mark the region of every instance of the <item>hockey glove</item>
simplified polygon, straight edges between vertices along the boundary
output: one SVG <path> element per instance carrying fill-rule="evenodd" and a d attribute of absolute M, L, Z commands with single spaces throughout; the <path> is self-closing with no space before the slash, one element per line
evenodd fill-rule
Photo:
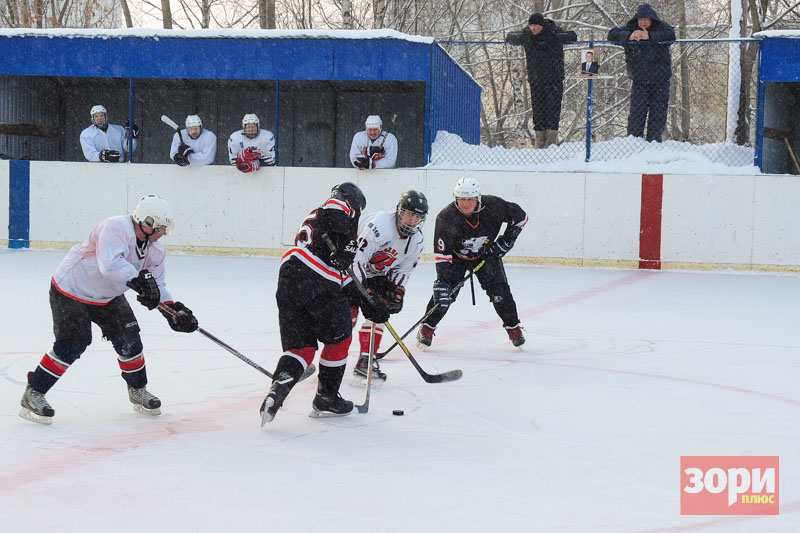
<path fill-rule="evenodd" d="M 129 119 L 126 123 L 125 127 L 128 128 L 131 133 L 132 137 L 135 139 L 139 137 L 140 133 L 140 129 L 138 125 L 134 122 L 132 127 L 129 126 L 130 122 Z"/>
<path fill-rule="evenodd" d="M 258 160 L 261 156 L 260 152 L 254 147 L 247 147 L 241 152 L 239 157 L 246 161 Z"/>
<path fill-rule="evenodd" d="M 373 156 L 377 154 L 384 154 L 385 150 L 383 146 L 369 146 L 369 157 Z"/>
<path fill-rule="evenodd" d="M 260 163 L 258 159 L 248 161 L 239 161 L 237 164 L 237 169 L 244 173 L 254 172 L 260 169 Z"/>
<path fill-rule="evenodd" d="M 156 281 L 152 274 L 148 270 L 144 269 L 140 271 L 138 276 L 128 281 L 126 285 L 138 294 L 137 299 L 139 302 L 150 310 L 155 309 L 158 305 L 160 301 L 160 291 Z"/>
<path fill-rule="evenodd" d="M 357 250 L 356 242 L 353 238 L 343 243 L 340 242 L 336 251 L 331 252 L 329 262 L 330 265 L 340 270 L 345 270 L 351 266 Z"/>
<path fill-rule="evenodd" d="M 383 158 L 384 157 L 384 153 L 375 153 L 371 158 L 371 168 L 377 168 L 377 161 Z"/>
<path fill-rule="evenodd" d="M 361 169 L 369 169 L 371 164 L 371 160 L 365 156 L 360 156 L 353 161 L 354 167 Z"/>
<path fill-rule="evenodd" d="M 433 299 L 439 306 L 443 310 L 448 309 L 451 302 L 450 291 L 451 293 L 451 285 L 446 281 L 437 279 L 433 285 Z"/>
<path fill-rule="evenodd" d="M 189 153 L 190 154 L 194 153 L 194 150 L 186 144 L 184 143 L 178 147 L 178 151 L 182 156 L 188 160 Z"/>
<path fill-rule="evenodd" d="M 275 164 L 275 160 L 274 153 L 270 152 L 266 153 L 268 154 L 262 155 L 262 156 L 260 160 L 262 166 L 274 166 Z"/>
<path fill-rule="evenodd" d="M 159 311 L 167 320 L 172 330 L 177 332 L 190 333 L 198 330 L 198 321 L 190 309 L 180 302 L 165 302 L 163 306 L 159 307 Z"/>
<path fill-rule="evenodd" d="M 99 160 L 102 162 L 119 162 L 120 158 L 120 152 L 116 150 L 103 149 L 99 154 Z"/>
<path fill-rule="evenodd" d="M 512 243 L 507 242 L 503 236 L 499 237 L 492 243 L 486 247 L 485 256 L 490 257 L 494 257 L 501 258 L 512 249 L 513 245 L 513 241 Z"/>
<path fill-rule="evenodd" d="M 382 324 L 389 320 L 390 312 L 386 304 L 383 300 L 376 297 L 372 292 L 368 290 L 370 294 L 370 298 L 362 298 L 361 303 L 361 309 L 365 318 L 377 324 Z"/>
<path fill-rule="evenodd" d="M 187 158 L 180 153 L 176 153 L 173 157 L 173 160 L 180 166 L 184 167 L 189 165 L 189 162 Z"/>
<path fill-rule="evenodd" d="M 394 314 L 398 313 L 402 310 L 404 294 L 405 294 L 405 288 L 402 286 L 397 286 L 388 292 L 388 309 L 390 314 Z"/>

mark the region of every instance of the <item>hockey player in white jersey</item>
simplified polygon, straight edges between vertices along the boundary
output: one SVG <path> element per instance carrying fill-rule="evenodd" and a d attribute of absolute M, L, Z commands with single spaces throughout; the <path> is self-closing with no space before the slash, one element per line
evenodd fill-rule
<path fill-rule="evenodd" d="M 270 131 L 260 128 L 260 120 L 256 114 L 245 114 L 242 120 L 242 130 L 232 133 L 228 140 L 229 162 L 239 170 L 245 173 L 257 171 L 262 166 L 275 166 L 275 148 L 274 135 Z"/>
<path fill-rule="evenodd" d="M 196 165 L 209 165 L 214 163 L 217 149 L 217 136 L 208 129 L 203 128 L 202 119 L 197 115 L 188 115 L 185 122 L 186 129 L 174 134 L 169 157 L 180 166 Z"/>
<path fill-rule="evenodd" d="M 159 241 L 173 226 L 173 214 L 166 201 L 156 195 L 142 197 L 132 215 L 115 216 L 101 221 L 83 243 L 73 246 L 52 277 L 49 296 L 55 340 L 51 350 L 44 354 L 36 369 L 28 373 L 20 417 L 50 425 L 55 412 L 44 396 L 81 355 L 92 341 L 92 322 L 98 325 L 104 338 L 110 341 L 116 353 L 121 374 L 127 385 L 129 400 L 137 412 L 156 415 L 160 413 L 161 401 L 147 390 L 147 378 L 139 325 L 124 293 L 129 287 L 138 293 L 137 300 L 149 309 L 159 308 L 173 330 L 188 333 L 198 329 L 198 322 L 187 307 L 174 299 L 166 287 L 165 268 L 165 248 Z"/>
<path fill-rule="evenodd" d="M 365 122 L 365 130 L 357 132 L 354 136 L 351 145 L 349 157 L 354 167 L 361 169 L 386 169 L 395 167 L 398 153 L 398 143 L 396 137 L 388 131 L 382 131 L 382 122 L 379 115 L 369 115 Z"/>
<path fill-rule="evenodd" d="M 353 264 L 354 273 L 361 278 L 362 284 L 373 294 L 373 299 L 383 304 L 382 308 L 362 307 L 366 319 L 359 330 L 360 355 L 354 371 L 355 381 L 366 379 L 371 329 L 375 323 L 375 336 L 374 351 L 378 350 L 388 316 L 401 311 L 407 282 L 418 261 L 424 245 L 424 239 L 421 229 L 428 212 L 428 203 L 424 194 L 414 190 L 407 190 L 402 194 L 395 210 L 378 212 L 362 217 L 359 226 L 358 249 Z M 351 282 L 346 288 L 350 302 L 352 323 L 355 328 L 362 298 Z M 373 381 L 386 381 L 386 374 L 380 371 L 378 360 L 373 358 Z"/>
<path fill-rule="evenodd" d="M 135 123 L 131 129 L 115 124 L 109 124 L 107 110 L 103 105 L 94 105 L 90 111 L 91 125 L 82 131 L 80 138 L 82 150 L 87 161 L 96 162 L 124 162 L 129 160 L 128 154 L 129 146 L 129 136 L 133 137 L 133 150 L 135 151 L 138 144 L 139 128 Z"/>

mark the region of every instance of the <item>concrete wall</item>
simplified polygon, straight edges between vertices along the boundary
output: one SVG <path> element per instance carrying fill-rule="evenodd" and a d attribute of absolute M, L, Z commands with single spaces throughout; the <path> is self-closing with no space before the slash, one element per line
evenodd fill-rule
<path fill-rule="evenodd" d="M 800 203 L 800 180 L 787 176 L 723 176 L 663 175 L 662 207 L 655 212 L 643 202 L 643 175 L 423 170 L 358 171 L 353 169 L 279 167 L 266 168 L 254 174 L 241 174 L 231 167 L 221 166 L 180 168 L 174 165 L 109 165 L 85 163 L 30 162 L 30 246 L 62 248 L 83 240 L 96 222 L 105 217 L 132 211 L 141 195 L 155 193 L 167 198 L 177 215 L 176 227 L 165 243 L 172 249 L 203 253 L 279 254 L 292 243 L 296 230 L 309 211 L 326 199 L 333 184 L 353 180 L 363 189 L 368 201 L 367 212 L 393 209 L 401 192 L 412 187 L 426 193 L 432 210 L 425 228 L 427 253 L 432 253 L 432 237 L 436 213 L 452 200 L 452 188 L 458 179 L 467 175 L 480 180 L 484 194 L 493 194 L 521 204 L 531 219 L 508 258 L 512 260 L 544 264 L 639 267 L 644 208 L 661 220 L 660 257 L 647 257 L 666 268 L 722 268 L 780 270 L 800 270 L 800 222 L 794 212 Z M 9 194 L 9 163 L 0 160 L 0 244 L 8 246 Z"/>

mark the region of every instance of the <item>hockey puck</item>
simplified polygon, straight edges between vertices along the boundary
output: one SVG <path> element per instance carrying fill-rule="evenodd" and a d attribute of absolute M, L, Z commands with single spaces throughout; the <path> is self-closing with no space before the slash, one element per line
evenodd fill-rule
<path fill-rule="evenodd" d="M 392 411 L 392 414 L 396 416 L 403 416 L 405 411 L 397 409 Z"/>

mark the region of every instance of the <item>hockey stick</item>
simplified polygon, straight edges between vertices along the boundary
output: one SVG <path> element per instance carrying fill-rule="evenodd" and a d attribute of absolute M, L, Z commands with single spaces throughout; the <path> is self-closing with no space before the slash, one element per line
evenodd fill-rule
<path fill-rule="evenodd" d="M 374 355 L 374 350 L 375 332 L 376 324 L 373 323 L 371 330 L 370 337 L 368 362 L 366 382 L 366 392 L 365 399 L 363 404 L 354 406 L 360 414 L 368 413 L 373 370 L 372 372 L 372 367 Z"/>
<path fill-rule="evenodd" d="M 268 377 L 274 380 L 274 375 L 247 357 L 212 334 L 202 328 L 198 327 L 197 331 L 238 358 Z M 305 370 L 298 381 L 302 381 L 311 376 L 316 370 L 313 362 Z M 163 303 L 159 303 L 158 308 L 174 316 L 179 316 L 176 312 Z"/>
<path fill-rule="evenodd" d="M 463 372 L 459 369 L 454 370 L 439 374 L 429 374 L 422 368 L 410 352 L 389 322 L 387 320 L 384 324 L 415 368 L 422 377 L 428 383 L 437 383 L 453 381 L 462 378 Z M 352 281 L 363 297 L 372 302 L 372 297 L 359 280 L 350 266 L 344 270 L 350 275 Z M 336 253 L 336 246 L 328 235 L 324 233 L 323 238 L 325 240 L 332 252 Z"/>
<path fill-rule="evenodd" d="M 433 314 L 434 311 L 439 308 L 439 303 L 436 303 L 427 313 L 410 327 L 401 337 L 401 340 L 405 338 L 420 324 Z M 458 284 L 450 291 L 451 295 L 460 289 L 478 270 L 484 266 L 486 260 L 481 260 L 479 264 Z M 383 358 L 393 349 L 399 344 L 396 342 L 383 352 L 376 353 L 376 358 L 379 360 Z"/>
<path fill-rule="evenodd" d="M 185 144 L 184 143 L 180 129 L 177 123 L 176 123 L 171 119 L 165 115 L 162 115 L 160 120 L 172 128 L 178 133 L 179 139 L 181 144 Z"/>

